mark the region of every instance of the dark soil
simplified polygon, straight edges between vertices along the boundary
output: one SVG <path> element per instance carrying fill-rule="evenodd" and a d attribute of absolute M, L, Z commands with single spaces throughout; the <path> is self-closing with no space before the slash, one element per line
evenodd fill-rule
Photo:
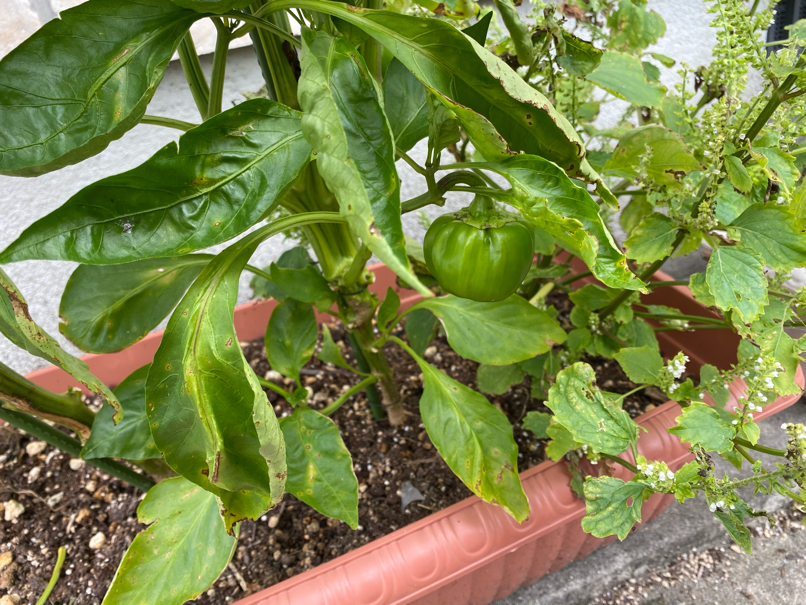
<path fill-rule="evenodd" d="M 447 507 L 472 495 L 440 458 L 425 431 L 417 410 L 422 390 L 422 375 L 413 359 L 392 344 L 386 350 L 400 385 L 409 421 L 404 427 L 392 427 L 384 420 L 374 422 L 364 393 L 356 396 L 333 415 L 353 458 L 359 485 L 359 528 L 353 532 L 346 524 L 326 518 L 287 493 L 283 503 L 256 522 L 243 522 L 235 558 L 214 585 L 196 601 L 210 605 L 230 602 L 302 572 Z M 34 603 L 48 583 L 59 545 L 68 548 L 65 570 L 49 602 L 79 605 L 99 604 L 126 549 L 140 528 L 134 512 L 143 494 L 87 465 L 72 471 L 69 456 L 49 447 L 31 457 L 24 449 L 33 439 L 7 427 L 0 427 L 0 502 L 19 501 L 26 509 L 16 520 L 5 521 L 0 515 L 0 599 L 5 593 L 19 595 L 22 603 Z M 519 451 L 519 471 L 529 469 L 544 460 L 544 444 L 518 424 L 528 410 L 548 411 L 539 400 L 531 399 L 528 381 L 490 400 L 511 419 Z M 313 407 L 322 408 L 356 382 L 355 374 L 314 361 L 303 370 L 303 384 L 313 389 Z M 477 364 L 459 357 L 440 336 L 425 353 L 429 361 L 460 382 L 474 387 Z M 587 358 L 596 371 L 601 388 L 623 394 L 634 387 L 614 360 Z M 627 398 L 624 407 L 635 417 L 666 399 L 643 391 Z M 261 339 L 241 345 L 252 367 L 263 377 L 269 369 Z M 401 486 L 409 481 L 424 497 L 401 510 Z M 267 393 L 279 416 L 288 415 L 292 408 L 274 392 Z M 333 327 L 333 335 L 349 362 L 352 358 L 341 328 Z M 561 310 L 560 321 L 567 321 L 568 305 L 566 298 L 553 296 L 548 300 Z M 105 538 L 103 546 L 92 549 L 89 541 L 100 532 Z"/>

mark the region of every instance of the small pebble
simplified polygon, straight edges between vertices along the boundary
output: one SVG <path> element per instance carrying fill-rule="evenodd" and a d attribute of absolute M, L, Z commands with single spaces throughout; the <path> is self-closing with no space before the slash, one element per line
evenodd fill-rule
<path fill-rule="evenodd" d="M 424 353 L 424 357 L 429 358 L 433 357 L 436 353 L 438 349 L 434 346 L 430 346 L 425 349 Z"/>
<path fill-rule="evenodd" d="M 62 500 L 64 496 L 64 492 L 60 492 L 47 498 L 46 502 L 47 502 L 48 506 L 53 507 L 59 504 Z"/>
<path fill-rule="evenodd" d="M 27 444 L 25 448 L 26 453 L 30 456 L 36 456 L 40 454 L 44 451 L 48 444 L 44 441 L 32 441 Z"/>
<path fill-rule="evenodd" d="M 21 601 L 21 597 L 16 594 L 8 594 L 0 598 L 0 605 L 18 605 Z"/>
<path fill-rule="evenodd" d="M 12 499 L 5 503 L 4 512 L 4 517 L 5 521 L 13 521 L 22 515 L 25 510 L 25 508 L 22 504 L 17 501 Z"/>
<path fill-rule="evenodd" d="M 97 488 L 97 482 L 93 480 L 91 480 L 86 483 L 84 487 L 87 492 L 93 493 Z"/>
<path fill-rule="evenodd" d="M 268 522 L 268 526 L 273 529 L 276 528 L 279 523 L 279 515 L 277 515 L 269 517 Z"/>
<path fill-rule="evenodd" d="M 274 382 L 282 382 L 284 378 L 282 374 L 275 370 L 268 370 L 264 376 L 266 380 Z"/>
<path fill-rule="evenodd" d="M 72 458 L 69 462 L 69 466 L 71 470 L 76 471 L 81 470 L 86 464 L 84 460 L 79 458 Z"/>
<path fill-rule="evenodd" d="M 40 478 L 41 473 L 42 469 L 41 465 L 31 468 L 27 476 L 27 482 L 32 483 Z"/>
<path fill-rule="evenodd" d="M 90 549 L 97 550 L 101 549 L 105 545 L 106 541 L 106 537 L 103 532 L 99 532 L 94 535 L 90 538 L 89 545 Z"/>

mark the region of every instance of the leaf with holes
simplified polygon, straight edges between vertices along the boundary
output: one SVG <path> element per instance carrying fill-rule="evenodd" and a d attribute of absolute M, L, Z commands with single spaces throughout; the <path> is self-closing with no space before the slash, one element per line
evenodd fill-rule
<path fill-rule="evenodd" d="M 255 99 L 241 104 L 212 118 L 181 136 L 178 143 L 170 143 L 141 165 L 129 171 L 103 179 L 81 190 L 59 208 L 33 224 L 0 255 L 1 263 L 32 259 L 71 260 L 89 264 L 117 264 L 142 259 L 183 254 L 231 239 L 256 223 L 279 202 L 309 160 L 310 148 L 300 132 L 300 113 L 267 99 Z"/>
<path fill-rule="evenodd" d="M 597 537 L 602 538 L 612 535 L 617 535 L 620 540 L 624 540 L 630 532 L 634 524 L 641 521 L 641 511 L 643 500 L 643 493 L 646 488 L 644 484 L 637 482 L 626 482 L 614 477 L 604 476 L 602 477 L 588 477 L 584 485 L 584 492 L 586 503 L 586 515 L 581 522 L 583 530 Z"/>
<path fill-rule="evenodd" d="M 164 480 L 151 488 L 137 510 L 138 521 L 150 525 L 136 536 L 124 556 L 103 601 L 103 605 L 140 605 L 158 602 L 162 605 L 180 605 L 197 597 L 213 583 L 231 560 L 238 539 L 229 535 L 221 518 L 215 496 L 180 476 Z"/>
<path fill-rule="evenodd" d="M 720 414 L 717 410 L 703 403 L 693 401 L 689 406 L 684 408 L 681 416 L 676 418 L 677 426 L 667 429 L 671 433 L 677 435 L 682 441 L 701 445 L 706 449 L 711 451 L 722 452 L 732 448 L 732 439 L 734 435 L 734 430 Z"/>
<path fill-rule="evenodd" d="M 639 384 L 655 384 L 659 377 L 660 373 L 664 366 L 663 361 L 658 350 L 648 346 L 642 346 L 640 347 L 625 347 L 620 349 L 614 356 L 630 380 Z"/>
<path fill-rule="evenodd" d="M 515 294 L 500 302 L 480 302 L 450 295 L 418 302 L 418 309 L 428 309 L 442 322 L 449 344 L 462 356 L 485 364 L 504 365 L 523 361 L 550 350 L 553 345 L 564 343 L 566 336 L 565 331 L 546 313 L 529 304 L 526 300 Z"/>
<path fill-rule="evenodd" d="M 777 271 L 786 273 L 796 268 L 806 266 L 806 233 L 795 227 L 796 222 L 794 216 L 786 209 L 761 203 L 750 206 L 732 222 L 728 232 L 731 237 L 742 242 L 743 245 L 759 253 L 767 264 Z"/>
<path fill-rule="evenodd" d="M 355 530 L 358 523 L 358 482 L 353 469 L 352 457 L 341 439 L 338 427 L 327 417 L 307 407 L 298 407 L 292 415 L 281 419 L 280 424 L 285 441 L 288 460 L 288 473 L 285 490 L 324 515 L 343 521 Z"/>
<path fill-rule="evenodd" d="M 764 275 L 764 260 L 757 251 L 743 246 L 719 246 L 714 247 L 707 266 L 705 281 L 708 289 L 713 296 L 715 305 L 724 311 L 735 310 L 746 324 L 756 320 L 768 302 L 767 281 Z"/>
<path fill-rule="evenodd" d="M 626 256 L 641 263 L 652 262 L 665 258 L 668 254 L 677 235 L 677 228 L 671 219 L 659 213 L 650 213 L 636 227 L 624 243 L 627 249 Z"/>
<path fill-rule="evenodd" d="M 702 169 L 701 165 L 689 151 L 682 138 L 677 134 L 660 125 L 648 125 L 628 131 L 620 140 L 605 168 L 603 173 L 630 179 L 636 178 L 643 158 L 646 173 L 655 183 L 679 188 L 683 177 L 690 172 Z"/>

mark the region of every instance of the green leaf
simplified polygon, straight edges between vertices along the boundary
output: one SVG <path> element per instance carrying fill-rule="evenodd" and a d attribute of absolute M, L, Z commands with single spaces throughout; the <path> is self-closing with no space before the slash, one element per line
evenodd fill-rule
<path fill-rule="evenodd" d="M 100 152 L 139 122 L 160 81 L 175 50 L 192 23 L 201 16 L 161 0 L 146 0 L 135 2 L 123 0 L 92 0 L 60 13 L 59 18 L 48 22 L 0 61 L 0 123 L 4 124 L 0 137 L 0 174 L 16 176 L 35 176 L 77 163 Z"/>
<path fill-rule="evenodd" d="M 59 367 L 108 403 L 114 411 L 113 419 L 117 424 L 122 418 L 122 410 L 117 399 L 104 383 L 92 374 L 84 361 L 71 355 L 62 349 L 58 342 L 33 321 L 26 300 L 7 274 L 0 267 L 0 332 L 18 347 Z"/>
<path fill-rule="evenodd" d="M 642 219 L 653 212 L 653 205 L 647 201 L 646 196 L 634 196 L 630 202 L 624 207 L 619 217 L 619 223 L 628 237 Z"/>
<path fill-rule="evenodd" d="M 765 263 L 777 271 L 786 273 L 796 268 L 806 266 L 806 233 L 795 227 L 796 222 L 794 216 L 784 208 L 761 203 L 750 206 L 732 223 L 728 232 L 730 237 L 741 241 L 744 246 L 753 250 L 762 256 Z"/>
<path fill-rule="evenodd" d="M 718 189 L 714 201 L 716 202 L 715 215 L 718 221 L 724 225 L 729 225 L 751 205 L 751 201 L 747 196 L 737 192 L 729 182 L 723 180 Z"/>
<path fill-rule="evenodd" d="M 536 411 L 531 411 L 526 414 L 521 423 L 523 428 L 530 431 L 539 439 L 548 439 L 549 437 L 547 430 L 551 421 L 552 415 L 547 413 Z"/>
<path fill-rule="evenodd" d="M 565 44 L 565 53 L 556 58 L 557 63 L 570 74 L 581 77 L 585 76 L 597 68 L 600 63 L 603 52 L 593 46 L 593 44 L 577 37 L 564 29 L 562 29 L 562 34 Z"/>
<path fill-rule="evenodd" d="M 663 214 L 653 212 L 645 217 L 632 232 L 624 243 L 627 249 L 626 256 L 641 263 L 652 262 L 665 258 L 668 254 L 677 235 L 677 229 L 673 221 Z"/>
<path fill-rule="evenodd" d="M 155 603 L 163 605 L 180 605 L 197 597 L 211 585 L 227 566 L 235 550 L 237 539 L 228 534 L 219 512 L 215 496 L 181 477 L 174 477 L 163 481 L 152 488 L 137 508 L 138 521 L 150 525 L 135 537 L 123 558 L 102 605 L 141 605 Z"/>
<path fill-rule="evenodd" d="M 55 211 L 34 223 L 0 255 L 0 263 L 32 259 L 72 260 L 89 264 L 117 264 L 141 259 L 183 254 L 231 239 L 253 225 L 277 205 L 309 159 L 310 147 L 302 137 L 299 113 L 267 99 L 255 99 L 241 104 L 212 118 L 181 136 L 178 143 L 170 143 L 137 168 L 99 181 L 81 190 Z"/>
<path fill-rule="evenodd" d="M 384 109 L 393 133 L 396 147 L 404 152 L 408 151 L 419 141 L 428 135 L 429 129 L 426 90 L 422 83 L 397 59 L 392 59 L 384 75 L 383 84 Z"/>
<path fill-rule="evenodd" d="M 458 142 L 461 137 L 459 121 L 452 109 L 460 106 L 448 103 L 446 97 L 429 88 L 427 95 L 428 118 L 429 126 L 428 144 L 433 154 L 438 154 L 442 150 Z"/>
<path fill-rule="evenodd" d="M 761 354 L 770 357 L 782 365 L 783 371 L 778 371 L 778 376 L 772 378 L 776 393 L 783 395 L 801 394 L 802 390 L 795 381 L 796 372 L 801 359 L 798 354 L 801 348 L 797 341 L 787 334 L 785 326 L 786 321 L 791 320 L 794 315 L 790 308 L 775 299 L 768 307 L 761 320 L 753 324 L 755 340 L 760 346 Z"/>
<path fill-rule="evenodd" d="M 665 67 L 670 68 L 675 65 L 675 60 L 669 56 L 654 52 L 649 52 L 648 54 L 659 62 Z"/>
<path fill-rule="evenodd" d="M 313 308 L 308 304 L 289 298 L 282 302 L 273 310 L 265 336 L 265 344 L 270 367 L 300 384 L 300 369 L 312 358 L 317 338 L 317 324 Z"/>
<path fill-rule="evenodd" d="M 546 431 L 551 440 L 546 448 L 546 454 L 552 461 L 558 461 L 570 451 L 581 446 L 574 438 L 570 431 L 560 424 L 556 424 L 556 419 L 554 419 Z"/>
<path fill-rule="evenodd" d="M 600 208 L 585 189 L 576 186 L 558 166 L 541 158 L 522 154 L 496 163 L 476 163 L 477 167 L 494 171 L 508 180 L 512 186 L 512 194 L 508 203 L 514 204 L 529 221 L 549 232 L 580 256 L 602 282 L 615 288 L 639 289 L 644 285 L 628 270 L 625 257 L 613 239 L 600 214 Z"/>
<path fill-rule="evenodd" d="M 725 379 L 721 377 L 719 370 L 715 366 L 708 364 L 704 364 L 700 370 L 700 386 L 705 388 L 712 397 L 718 406 L 724 407 L 729 400 L 730 396 L 730 390 L 724 387 Z"/>
<path fill-rule="evenodd" d="M 323 323 L 322 328 L 323 340 L 322 345 L 317 357 L 320 361 L 331 364 L 353 371 L 355 371 L 345 360 L 338 346 L 334 342 L 328 325 Z"/>
<path fill-rule="evenodd" d="M 642 49 L 656 42 L 666 32 L 666 26 L 662 17 L 654 11 L 645 11 L 645 3 L 640 0 L 620 0 L 617 4 L 617 8 L 608 15 L 607 24 L 611 29 L 611 35 L 610 46 L 615 47 L 625 46 L 634 51 Z"/>
<path fill-rule="evenodd" d="M 613 95 L 636 105 L 650 107 L 660 107 L 666 92 L 666 87 L 648 81 L 641 62 L 637 57 L 625 53 L 614 51 L 605 51 L 597 68 L 591 73 L 586 76 L 587 80 L 596 84 Z"/>
<path fill-rule="evenodd" d="M 512 432 L 512 427 L 507 417 L 483 396 L 449 377 L 420 358 L 414 357 L 424 375 L 424 391 L 419 403 L 421 416 L 428 435 L 447 464 L 471 491 L 487 502 L 501 506 L 519 522 L 523 522 L 529 515 L 529 505 L 521 485 L 517 470 L 518 451 Z"/>
<path fill-rule="evenodd" d="M 485 14 L 476 22 L 461 31 L 476 42 L 483 47 L 485 44 L 488 32 L 489 26 L 493 16 L 493 11 L 491 10 Z"/>
<path fill-rule="evenodd" d="M 696 300 L 707 307 L 716 307 L 717 305 L 716 300 L 712 294 L 706 282 L 706 273 L 695 273 L 690 276 L 689 285 L 692 293 Z"/>
<path fill-rule="evenodd" d="M 478 389 L 485 393 L 496 395 L 500 395 L 507 392 L 513 385 L 521 383 L 525 376 L 524 371 L 516 364 L 504 365 L 504 366 L 481 364 L 477 370 L 477 379 Z"/>
<path fill-rule="evenodd" d="M 685 112 L 682 100 L 678 97 L 672 96 L 666 96 L 662 103 L 662 114 L 663 124 L 672 131 L 680 135 L 685 136 L 691 133 L 691 126 L 684 117 Z"/>
<path fill-rule="evenodd" d="M 717 410 L 703 403 L 693 402 L 687 407 L 683 408 L 682 415 L 676 418 L 677 426 L 670 428 L 668 432 L 677 435 L 682 441 L 700 445 L 710 451 L 722 452 L 732 448 L 732 439 L 734 435 L 734 429 L 720 415 Z"/>
<path fill-rule="evenodd" d="M 614 356 L 630 380 L 638 384 L 656 384 L 660 373 L 664 366 L 663 361 L 658 350 L 647 346 L 639 347 L 625 347 L 620 349 Z"/>
<path fill-rule="evenodd" d="M 733 540 L 749 554 L 752 553 L 751 535 L 749 530 L 744 523 L 744 518 L 748 516 L 753 516 L 745 503 L 740 500 L 734 504 L 734 510 L 717 510 L 713 512 L 714 516 L 721 522 Z"/>
<path fill-rule="evenodd" d="M 302 32 L 302 71 L 298 91 L 301 106 L 305 113 L 302 122 L 302 132 L 313 147 L 319 173 L 338 200 L 341 214 L 346 218 L 351 229 L 375 255 L 408 284 L 425 297 L 433 295 L 413 273 L 406 255 L 400 209 L 400 181 L 395 168 L 396 151 L 393 135 L 383 110 L 380 92 L 361 55 L 346 38 L 336 38 L 323 31 L 315 32 L 306 28 Z"/>
<path fill-rule="evenodd" d="M 568 294 L 570 299 L 576 306 L 584 307 L 586 310 L 593 311 L 603 308 L 613 300 L 617 294 L 609 290 L 595 284 L 587 284 L 581 288 Z"/>
<path fill-rule="evenodd" d="M 397 315 L 400 304 L 400 298 L 393 288 L 389 287 L 385 297 L 378 310 L 377 317 L 377 323 L 380 329 L 385 329 L 388 323 L 392 321 Z"/>
<path fill-rule="evenodd" d="M 584 492 L 586 503 L 586 515 L 582 520 L 582 527 L 585 532 L 590 533 L 596 537 L 602 538 L 612 535 L 617 535 L 620 540 L 624 540 L 630 532 L 634 524 L 641 521 L 641 511 L 643 500 L 643 493 L 646 487 L 643 483 L 633 482 L 628 483 L 615 477 L 603 476 L 601 477 L 587 477 L 584 486 Z"/>
<path fill-rule="evenodd" d="M 202 13 L 211 13 L 220 14 L 244 8 L 248 6 L 252 0 L 170 0 L 175 4 L 181 7 L 193 10 Z"/>
<path fill-rule="evenodd" d="M 735 156 L 731 155 L 724 158 L 726 171 L 729 179 L 734 188 L 744 193 L 749 193 L 752 189 L 753 183 L 752 178 L 740 159 Z"/>
<path fill-rule="evenodd" d="M 285 441 L 288 459 L 288 474 L 286 482 L 286 490 L 319 512 L 329 517 L 341 520 L 348 524 L 352 529 L 356 529 L 358 522 L 358 482 L 353 469 L 352 458 L 341 437 L 337 426 L 327 417 L 307 407 L 298 407 L 292 415 L 281 419 L 280 424 Z"/>
<path fill-rule="evenodd" d="M 189 287 L 212 257 L 199 254 L 176 257 L 149 259 L 111 266 L 79 265 L 68 281 L 60 303 L 59 313 L 62 321 L 58 328 L 67 338 L 82 350 L 93 353 L 107 353 L 119 351 L 141 339 L 160 323 L 176 305 Z"/>
<path fill-rule="evenodd" d="M 419 355 L 423 355 L 425 350 L 436 335 L 439 324 L 438 318 L 430 311 L 424 308 L 416 308 L 406 316 L 405 329 L 407 339 L 412 349 Z"/>
<path fill-rule="evenodd" d="M 331 307 L 336 300 L 337 295 L 330 287 L 327 281 L 316 266 L 309 264 L 301 269 L 284 268 L 273 262 L 270 269 L 273 284 L 282 291 L 285 295 L 298 301 L 310 304 L 316 303 L 318 308 L 323 311 Z"/>
<path fill-rule="evenodd" d="M 743 246 L 729 246 L 719 245 L 714 248 L 706 269 L 706 283 L 714 298 L 715 305 L 723 311 L 735 310 L 746 324 L 753 321 L 759 316 L 768 301 L 767 290 L 767 281 L 763 273 L 764 261 L 760 254 L 754 250 Z"/>
<path fill-rule="evenodd" d="M 794 164 L 795 157 L 783 151 L 776 147 L 752 147 L 750 151 L 752 158 L 756 160 L 763 170 L 766 175 L 772 180 L 779 183 L 787 193 L 793 189 L 800 176 L 800 172 Z"/>
<path fill-rule="evenodd" d="M 494 3 L 506 28 L 510 34 L 510 38 L 515 49 L 518 62 L 523 66 L 530 66 L 535 57 L 536 50 L 532 41 L 530 27 L 521 20 L 517 9 L 511 0 L 494 0 Z"/>
<path fill-rule="evenodd" d="M 659 344 L 653 329 L 646 321 L 636 318 L 619 326 L 616 336 L 623 341 L 630 347 L 640 347 L 645 346 L 659 351 Z"/>
<path fill-rule="evenodd" d="M 283 252 L 277 260 L 276 265 L 284 269 L 293 269 L 300 270 L 313 263 L 307 249 L 301 246 L 296 246 Z M 253 290 L 254 297 L 266 299 L 273 298 L 280 302 L 288 297 L 274 282 L 259 275 L 255 275 L 250 282 L 250 286 Z M 266 273 L 271 273 L 271 265 L 263 269 Z"/>
<path fill-rule="evenodd" d="M 594 451 L 607 454 L 618 455 L 637 443 L 638 427 L 626 411 L 618 408 L 605 398 L 595 384 L 595 375 L 593 369 L 587 364 L 579 362 L 566 368 L 557 374 L 555 383 L 549 391 L 549 397 L 546 404 L 553 412 L 557 421 L 569 431 L 576 441 L 592 447 Z"/>
<path fill-rule="evenodd" d="M 416 76 L 428 87 L 488 119 L 514 151 L 540 155 L 558 164 L 562 168 L 574 173 L 580 166 L 584 144 L 567 119 L 560 115 L 547 99 L 527 83 L 500 59 L 445 21 L 398 14 L 387 11 L 374 11 L 347 9 L 337 3 L 317 2 L 317 9 L 355 24 L 378 40 Z"/>
<path fill-rule="evenodd" d="M 146 402 L 145 387 L 150 364 L 146 364 L 131 374 L 115 388 L 114 392 L 120 403 L 125 416 L 116 426 L 113 421 L 111 408 L 105 405 L 95 416 L 90 436 L 81 452 L 81 457 L 87 459 L 114 457 L 130 460 L 143 460 L 162 457 L 152 438 L 146 414 Z"/>
<path fill-rule="evenodd" d="M 272 227 L 264 227 L 239 240 L 210 261 L 172 314 L 149 372 L 146 387 L 146 408 L 154 440 L 169 465 L 178 473 L 219 497 L 228 530 L 240 519 L 256 518 L 282 498 L 286 469 L 285 445 L 274 411 L 240 348 L 233 322 L 240 273 L 257 246 L 272 232 Z"/>
<path fill-rule="evenodd" d="M 429 309 L 442 323 L 449 343 L 453 349 L 463 357 L 487 364 L 505 365 L 523 361 L 550 350 L 554 344 L 565 342 L 566 334 L 555 320 L 516 294 L 500 302 L 480 302 L 449 295 L 418 302 L 418 308 Z"/>
<path fill-rule="evenodd" d="M 647 175 L 657 184 L 675 187 L 679 187 L 683 176 L 691 171 L 702 170 L 701 166 L 694 156 L 689 152 L 682 138 L 677 134 L 660 125 L 647 125 L 629 131 L 621 137 L 611 159 L 606 166 L 604 173 L 631 179 L 638 177 L 638 169 L 642 159 L 649 155 L 649 158 L 644 160 Z"/>

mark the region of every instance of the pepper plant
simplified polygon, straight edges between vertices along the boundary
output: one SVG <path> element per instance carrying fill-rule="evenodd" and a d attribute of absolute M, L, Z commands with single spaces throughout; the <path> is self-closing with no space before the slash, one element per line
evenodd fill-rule
<path fill-rule="evenodd" d="M 785 289 L 788 272 L 806 265 L 806 186 L 801 182 L 805 63 L 800 57 L 806 25 L 797 23 L 779 52 L 769 54 L 760 40 L 772 13 L 736 0 L 709 2 L 718 41 L 710 66 L 679 66 L 679 82 L 670 90 L 660 83 L 661 71 L 675 67 L 675 59 L 646 50 L 664 33 L 665 23 L 640 0 L 578 0 L 557 6 L 537 3 L 525 22 L 510 0 L 495 0 L 502 27 L 472 2 L 366 2 L 361 6 L 317 0 L 90 0 L 44 26 L 0 62 L 0 174 L 31 178 L 92 157 L 140 122 L 184 131 L 140 166 L 89 185 L 30 226 L 0 254 L 0 264 L 36 259 L 78 261 L 61 301 L 62 333 L 85 352 L 119 352 L 171 316 L 154 360 L 111 391 L 33 322 L 23 295 L 0 269 L 0 329 L 12 342 L 66 370 L 106 404 L 94 415 L 76 393 L 52 394 L 0 364 L 0 417 L 145 490 L 138 518 L 149 526 L 131 543 L 104 603 L 181 603 L 202 593 L 229 563 L 242 519 L 257 519 L 289 493 L 326 515 L 357 527 L 358 486 L 350 456 L 330 415 L 362 389 L 378 421 L 399 425 L 407 418 L 385 347 L 400 346 L 422 370 L 421 420 L 441 456 L 472 492 L 523 522 L 530 510 L 518 476 L 518 453 L 509 419 L 482 394 L 429 364 L 422 353 L 440 326 L 455 352 L 478 363 L 478 390 L 497 394 L 524 380 L 550 413 L 532 410 L 521 425 L 548 440 L 547 455 L 570 460 L 587 512 L 582 528 L 596 536 L 626 536 L 652 493 L 672 493 L 681 501 L 701 493 L 738 544 L 750 549 L 745 519 L 756 515 L 736 491 L 743 486 L 786 494 L 799 503 L 806 464 L 806 428 L 787 424 L 787 451 L 761 446 L 753 415 L 776 397 L 800 392 L 793 378 L 806 341 L 787 332 L 806 320 L 806 292 Z M 615 358 L 639 390 L 652 385 L 683 407 L 673 434 L 690 444 L 696 459 L 676 472 L 638 453 L 639 427 L 622 407 L 625 396 L 599 390 L 587 357 Z M 232 317 L 243 271 L 253 273 L 255 290 L 278 301 L 265 332 L 270 375 L 257 376 L 241 352 Z M 685 355 L 662 359 L 657 332 L 732 330 L 742 338 L 731 368 L 702 367 L 699 377 L 685 376 Z M 321 337 L 314 310 L 331 314 L 346 329 L 357 365 L 350 365 L 324 325 L 317 358 L 355 373 L 355 385 L 323 408 L 299 380 Z M 229 43 L 248 34 L 265 81 L 265 94 L 221 110 Z M 199 125 L 147 113 L 148 104 L 176 51 L 199 112 Z M 475 196 L 469 207 L 434 220 L 422 245 L 404 236 L 401 214 L 443 204 L 452 191 Z M 694 315 L 642 302 L 639 293 L 682 284 L 714 314 Z M 680 282 L 652 279 L 666 260 L 706 244 L 710 257 L 706 270 Z M 367 263 L 374 254 L 423 299 L 405 310 L 395 290 L 376 296 Z M 218 30 L 211 78 L 204 75 L 188 27 L 209 18 Z M 300 244 L 263 269 L 248 264 L 258 245 L 279 233 L 298 237 Z M 398 159 L 425 179 L 426 193 L 402 201 Z M 634 473 L 629 482 L 603 473 L 582 477 L 581 459 L 620 464 Z M 718 478 L 712 464 L 716 454 L 754 471 L 746 480 Z M 563 326 L 546 298 L 552 290 L 565 292 L 575 306 Z M 596 120 L 602 103 L 624 100 L 620 123 L 603 129 Z M 626 203 L 618 219 L 627 236 L 622 250 L 608 228 L 620 200 Z M 278 419 L 265 391 L 275 391 L 293 407 L 293 414 Z M 764 77 L 763 91 L 746 100 L 747 71 L 752 67 Z M 727 407 L 730 382 L 742 379 L 747 388 L 735 407 Z M 754 450 L 781 457 L 774 469 L 752 458 Z M 408 154 L 422 140 L 426 153 L 422 166 Z M 229 246 L 217 256 L 199 252 L 223 241 Z M 153 475 L 176 474 L 156 484 L 131 464 Z"/>

